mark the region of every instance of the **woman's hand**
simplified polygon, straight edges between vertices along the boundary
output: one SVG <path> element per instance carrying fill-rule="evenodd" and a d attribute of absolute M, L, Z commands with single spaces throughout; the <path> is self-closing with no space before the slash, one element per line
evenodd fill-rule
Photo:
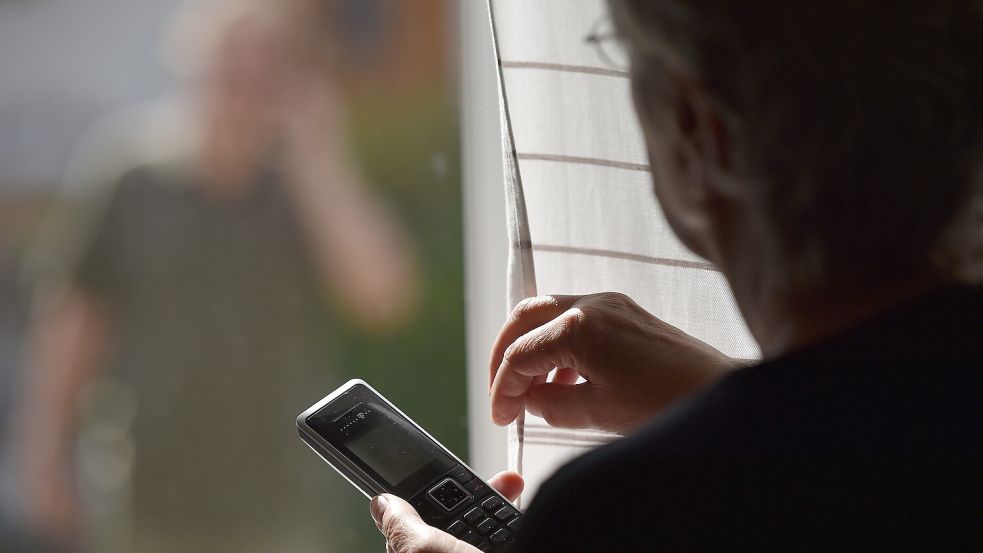
<path fill-rule="evenodd" d="M 426 524 L 411 505 L 402 499 L 390 494 L 384 494 L 373 498 L 370 507 L 371 514 L 377 526 L 386 538 L 387 553 L 479 553 L 478 549 L 453 537 L 445 532 Z M 489 485 L 501 493 L 512 502 L 521 494 L 524 484 L 521 475 L 508 471 L 497 474 L 489 481 Z"/>
<path fill-rule="evenodd" d="M 734 361 L 708 345 L 653 316 L 623 294 L 604 293 L 582 296 L 539 296 L 519 302 L 500 332 L 490 359 L 492 420 L 501 426 L 515 419 L 525 408 L 557 427 L 601 429 L 623 433 L 638 425 L 666 405 L 715 381 Z M 552 382 L 546 383 L 547 374 L 555 368 L 559 368 Z M 576 384 L 579 375 L 587 382 Z"/>

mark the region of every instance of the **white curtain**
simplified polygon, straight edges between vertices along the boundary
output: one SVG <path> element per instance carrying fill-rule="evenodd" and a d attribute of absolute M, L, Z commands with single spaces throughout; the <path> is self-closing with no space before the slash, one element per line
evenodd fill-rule
<path fill-rule="evenodd" d="M 673 236 L 653 195 L 647 158 L 631 104 L 627 73 L 609 64 L 585 38 L 606 15 L 604 0 L 490 0 L 489 12 L 497 45 L 496 54 L 501 71 L 500 96 L 510 249 L 508 307 L 524 297 L 539 294 L 578 294 L 606 291 L 625 292 L 657 316 L 736 358 L 754 359 L 760 354 L 748 333 L 721 274 L 710 264 L 685 249 Z M 562 462 L 617 437 L 596 431 L 573 431 L 550 428 L 542 419 L 528 414 L 509 430 L 510 466 L 524 475 L 528 484 L 523 499 L 528 501 L 540 485 Z"/>

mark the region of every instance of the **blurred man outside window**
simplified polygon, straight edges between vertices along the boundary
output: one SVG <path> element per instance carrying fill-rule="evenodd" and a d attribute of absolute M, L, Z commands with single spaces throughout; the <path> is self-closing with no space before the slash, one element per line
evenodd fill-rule
<path fill-rule="evenodd" d="M 174 43 L 188 83 L 187 105 L 139 118 L 140 125 L 116 125 L 114 145 L 101 140 L 90 148 L 117 169 L 79 170 L 82 190 L 69 190 L 31 259 L 40 279 L 19 427 L 21 479 L 29 524 L 70 547 L 79 542 L 80 519 L 113 519 L 99 509 L 122 514 L 125 519 L 86 525 L 116 537 L 86 536 L 90 547 L 128 551 L 323 551 L 331 524 L 330 498 L 302 470 L 316 466 L 284 424 L 333 383 L 318 319 L 326 297 L 371 329 L 398 324 L 413 307 L 417 280 L 414 254 L 398 223 L 364 186 L 346 151 L 345 111 L 327 74 L 324 47 L 303 24 L 272 3 L 215 2 L 191 9 L 183 17 Z"/>

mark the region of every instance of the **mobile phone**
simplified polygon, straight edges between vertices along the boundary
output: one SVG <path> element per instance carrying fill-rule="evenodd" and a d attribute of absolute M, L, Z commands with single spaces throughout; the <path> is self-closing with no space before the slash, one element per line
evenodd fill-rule
<path fill-rule="evenodd" d="M 416 509 L 425 522 L 473 545 L 482 551 L 509 552 L 513 543 L 513 536 L 522 516 L 507 499 L 489 486 L 449 450 L 364 381 L 354 378 L 298 415 L 296 423 L 301 439 L 324 460 L 367 497 L 389 493 L 405 499 Z"/>

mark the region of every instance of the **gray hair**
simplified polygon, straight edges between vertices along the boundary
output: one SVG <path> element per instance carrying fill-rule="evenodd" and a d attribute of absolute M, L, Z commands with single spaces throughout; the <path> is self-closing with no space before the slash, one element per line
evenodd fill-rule
<path fill-rule="evenodd" d="M 759 213 L 787 279 L 798 284 L 844 286 L 880 281 L 883 277 L 928 272 L 979 280 L 983 254 L 983 45 L 983 8 L 978 0 L 890 2 L 870 0 L 841 0 L 832 2 L 700 0 L 609 0 L 617 27 L 630 53 L 636 89 L 643 94 L 643 103 L 664 104 L 666 72 L 680 72 L 701 82 L 734 138 L 735 173 L 749 204 Z"/>

